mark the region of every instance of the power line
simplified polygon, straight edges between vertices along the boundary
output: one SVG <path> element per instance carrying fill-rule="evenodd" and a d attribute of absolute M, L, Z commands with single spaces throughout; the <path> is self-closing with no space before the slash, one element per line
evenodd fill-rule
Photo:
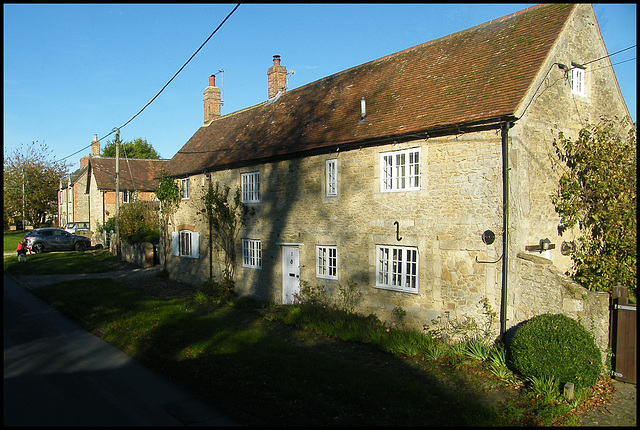
<path fill-rule="evenodd" d="M 164 90 L 186 66 L 213 36 L 239 7 L 241 3 L 238 3 L 234 8 L 224 19 L 218 26 L 200 46 L 182 66 L 164 86 L 160 90 L 150 101 L 131 118 L 121 126 L 114 128 L 111 132 L 99 139 L 102 140 L 114 133 L 118 128 L 121 129 L 123 128 L 132 121 L 150 105 Z M 89 148 L 92 145 L 88 145 L 83 148 L 70 155 L 59 160 L 62 161 L 75 155 Z"/>
<path fill-rule="evenodd" d="M 609 57 L 636 47 L 636 45 L 634 45 L 621 50 L 620 50 L 616 52 L 602 57 L 588 62 L 583 64 L 585 66 L 590 63 L 598 61 L 603 59 Z"/>
<path fill-rule="evenodd" d="M 211 38 L 221 27 L 240 5 L 239 2 L 230 13 L 225 18 L 211 34 L 192 55 L 185 63 L 161 89 L 143 108 L 130 119 L 118 128 L 122 129 L 135 118 L 154 101 L 173 80 L 186 66 Z"/>

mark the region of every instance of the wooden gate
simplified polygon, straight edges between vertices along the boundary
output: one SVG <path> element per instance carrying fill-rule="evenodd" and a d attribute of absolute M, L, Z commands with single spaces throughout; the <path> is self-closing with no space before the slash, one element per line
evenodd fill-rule
<path fill-rule="evenodd" d="M 628 304 L 628 295 L 626 288 L 618 286 L 613 289 L 611 297 L 610 316 L 610 344 L 613 355 L 611 362 L 613 374 L 616 380 L 636 384 L 636 354 L 637 350 L 636 337 L 637 306 Z"/>

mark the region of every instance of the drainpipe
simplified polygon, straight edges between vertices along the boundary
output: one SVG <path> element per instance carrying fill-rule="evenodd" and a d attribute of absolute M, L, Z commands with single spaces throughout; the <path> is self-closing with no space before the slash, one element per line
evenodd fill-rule
<path fill-rule="evenodd" d="M 209 281 L 213 280 L 213 242 L 212 221 L 211 214 L 207 213 L 208 222 L 209 230 Z M 212 174 L 210 171 L 208 174 L 208 179 L 209 193 L 212 189 Z M 211 208 L 206 208 L 209 209 Z"/>
<path fill-rule="evenodd" d="M 504 122 L 501 126 L 502 152 L 503 174 L 503 247 L 502 270 L 501 310 L 500 311 L 500 338 L 504 342 L 505 338 L 507 315 L 507 297 L 508 275 L 508 255 L 509 209 L 509 179 L 508 148 L 508 131 L 510 127 L 510 122 Z"/>

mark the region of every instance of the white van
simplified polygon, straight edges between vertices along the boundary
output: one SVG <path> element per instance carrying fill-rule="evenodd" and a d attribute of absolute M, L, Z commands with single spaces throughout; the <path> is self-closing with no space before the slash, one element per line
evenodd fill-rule
<path fill-rule="evenodd" d="M 65 226 L 64 230 L 73 234 L 74 234 L 81 231 L 89 231 L 89 222 L 70 222 Z"/>

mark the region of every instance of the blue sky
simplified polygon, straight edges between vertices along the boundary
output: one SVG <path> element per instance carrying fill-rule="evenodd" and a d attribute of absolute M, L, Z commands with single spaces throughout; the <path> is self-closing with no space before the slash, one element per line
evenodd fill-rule
<path fill-rule="evenodd" d="M 88 153 L 91 140 L 96 133 L 103 146 L 114 137 L 112 130 L 125 124 L 157 94 L 235 7 L 231 4 L 118 4 L 64 5 L 4 4 L 4 155 L 22 143 L 44 142 L 57 160 L 65 159 L 76 170 L 80 158 Z M 267 99 L 267 69 L 273 64 L 272 55 L 280 55 L 287 70 L 296 72 L 290 77 L 289 88 L 293 89 L 346 69 L 526 8 L 534 4 L 242 4 L 189 63 L 148 107 L 120 131 L 122 141 L 144 138 L 165 158 L 171 158 L 203 123 L 203 92 L 208 84 L 208 76 L 223 69 L 223 115 L 252 106 Z M 595 4 L 594 8 L 609 55 L 636 44 L 636 4 Z M 611 57 L 620 87 L 632 117 L 636 122 L 636 47 Z M 215 85 L 222 85 L 218 74 Z"/>

